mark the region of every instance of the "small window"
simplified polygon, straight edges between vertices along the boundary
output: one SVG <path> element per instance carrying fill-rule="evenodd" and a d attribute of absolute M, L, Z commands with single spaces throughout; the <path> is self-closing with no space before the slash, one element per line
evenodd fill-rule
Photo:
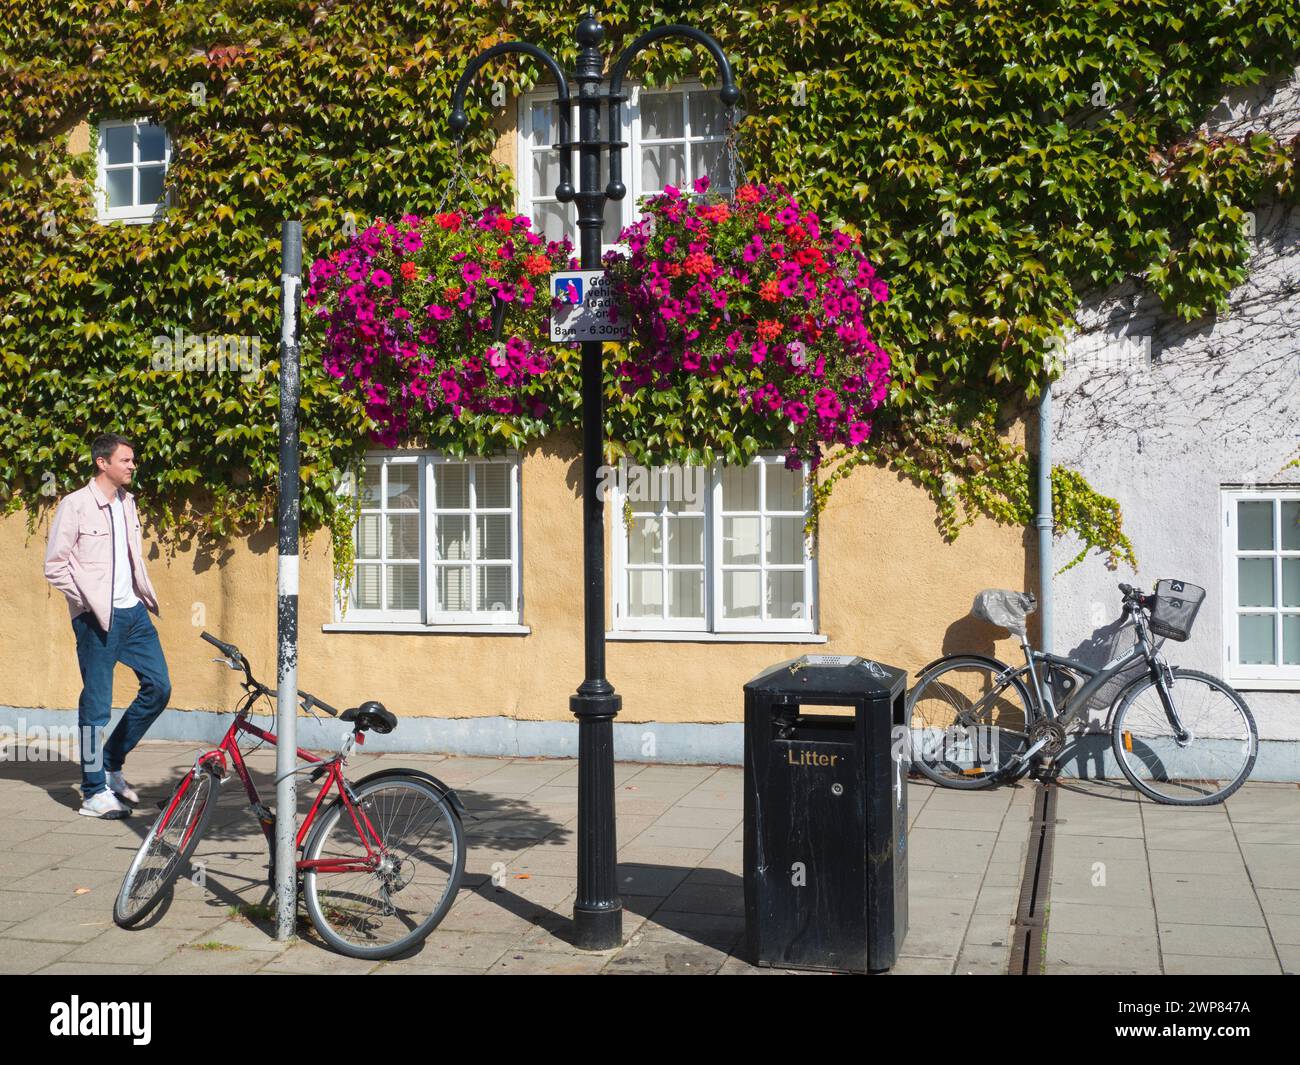
<path fill-rule="evenodd" d="M 1228 679 L 1243 681 L 1270 681 L 1300 688 L 1300 489 L 1255 489 L 1224 491 L 1225 638 Z"/>
<path fill-rule="evenodd" d="M 100 222 L 119 221 L 139 223 L 152 221 L 159 217 L 165 203 L 164 180 L 171 154 L 170 140 L 164 127 L 143 119 L 119 121 L 102 121 L 99 126 L 98 173 L 98 213 Z"/>
<path fill-rule="evenodd" d="M 345 620 L 443 624 L 519 624 L 519 502 L 517 457 L 463 460 L 422 453 L 373 453 L 366 459 L 360 483 L 361 505 L 355 536 L 355 572 Z"/>
<path fill-rule="evenodd" d="M 610 493 L 616 519 L 614 545 L 615 631 L 815 633 L 815 569 L 810 544 L 803 533 L 811 499 L 804 472 L 787 470 L 782 455 L 762 455 L 747 467 L 662 467 L 651 470 L 623 465 Z M 624 521 L 624 500 L 631 511 L 630 528 Z"/>

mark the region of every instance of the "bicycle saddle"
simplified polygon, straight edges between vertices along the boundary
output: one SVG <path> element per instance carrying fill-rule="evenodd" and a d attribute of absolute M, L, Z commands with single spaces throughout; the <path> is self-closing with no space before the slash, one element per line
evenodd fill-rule
<path fill-rule="evenodd" d="M 368 701 L 355 708 L 350 708 L 342 713 L 340 720 L 356 723 L 356 728 L 361 732 L 372 730 L 379 734 L 389 734 L 397 725 L 397 718 L 378 701 Z"/>

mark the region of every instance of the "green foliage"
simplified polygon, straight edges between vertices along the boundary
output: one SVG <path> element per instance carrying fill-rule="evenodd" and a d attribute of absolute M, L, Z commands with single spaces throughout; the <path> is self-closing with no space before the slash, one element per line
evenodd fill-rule
<path fill-rule="evenodd" d="M 0 496 L 7 509 L 43 503 L 89 476 L 88 439 L 109 428 L 138 440 L 141 500 L 164 523 L 191 525 L 217 537 L 273 514 L 276 460 L 279 221 L 301 217 L 309 260 L 344 245 L 350 221 L 435 210 L 454 162 L 446 122 L 453 84 L 471 55 L 505 38 L 531 39 L 571 65 L 577 8 L 528 2 L 448 4 L 434 0 L 115 3 L 82 0 L 46 5 L 0 0 L 7 32 L 0 57 Z M 719 38 L 746 94 L 743 152 L 755 177 L 784 183 L 808 208 L 858 231 L 893 292 L 880 332 L 899 368 L 876 455 L 935 491 L 942 525 L 955 531 L 959 505 L 1023 522 L 1029 478 L 1023 455 L 971 448 L 985 467 L 944 466 L 974 407 L 996 438 L 988 405 L 1035 394 L 1052 374 L 1051 343 L 1072 320 L 1081 295 L 1133 275 L 1146 281 L 1173 312 L 1187 318 L 1222 310 L 1246 263 L 1245 214 L 1261 196 L 1295 197 L 1294 148 L 1262 135 L 1209 139 L 1197 129 L 1226 88 L 1255 85 L 1293 64 L 1300 44 L 1300 6 L 1292 0 L 1080 0 L 1066 5 L 902 0 L 769 0 L 711 7 L 613 0 L 602 7 L 611 50 L 653 24 L 689 21 Z M 144 227 L 94 222 L 92 152 L 68 154 L 68 133 L 81 119 L 154 115 L 173 136 L 172 205 L 164 220 Z M 341 528 L 336 477 L 365 445 L 366 412 L 321 371 L 316 333 L 306 337 L 302 387 L 303 528 Z M 704 459 L 689 432 L 711 408 L 699 389 L 659 396 L 640 410 L 624 408 L 610 377 L 610 455 L 652 448 L 662 460 Z M 500 78 L 513 92 L 535 87 L 542 71 L 513 56 L 488 65 L 470 95 L 466 158 L 473 191 L 489 202 L 512 203 L 509 173 L 486 162 L 495 138 L 489 84 Z M 260 337 L 261 373 L 169 373 L 151 368 L 152 337 L 184 331 Z M 1127 557 L 1112 505 L 1056 470 L 1062 521 L 1115 557 Z M 657 84 L 714 74 L 703 51 L 668 40 L 635 62 L 631 74 Z M 490 426 L 448 423 L 436 433 L 451 450 L 486 451 L 504 441 Z M 577 356 L 559 348 L 562 367 L 577 380 Z"/>

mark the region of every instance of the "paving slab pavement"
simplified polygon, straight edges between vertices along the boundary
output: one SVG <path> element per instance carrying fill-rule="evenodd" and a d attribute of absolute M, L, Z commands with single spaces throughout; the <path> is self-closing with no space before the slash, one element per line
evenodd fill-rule
<path fill-rule="evenodd" d="M 277 943 L 270 918 L 265 846 L 237 788 L 228 790 L 194 859 L 195 877 L 179 879 L 164 910 L 128 933 L 112 925 L 111 902 L 158 799 L 167 796 L 201 745 L 147 741 L 133 752 L 127 771 L 143 800 L 134 817 L 115 823 L 78 817 L 75 762 L 0 765 L 0 973 L 363 973 L 376 974 L 644 973 L 777 975 L 788 971 L 753 966 L 745 950 L 742 863 L 743 772 L 735 767 L 618 764 L 615 775 L 624 943 L 613 951 L 582 953 L 569 941 L 575 892 L 577 771 L 573 760 L 466 758 L 401 754 L 366 756 L 353 776 L 387 764 L 424 768 L 455 787 L 470 811 L 466 875 L 459 898 L 439 928 L 409 957 L 374 963 L 341 958 L 321 944 L 303 914 L 296 939 Z M 1248 785 L 1224 807 L 1190 811 L 1156 807 L 1125 786 L 1065 783 L 1061 788 L 1045 955 L 1046 973 L 1295 971 L 1300 958 L 1300 790 Z M 1037 785 L 1024 783 L 988 792 L 953 792 L 914 779 L 908 783 L 910 928 L 893 973 L 1005 974 Z M 262 793 L 270 795 L 275 752 L 268 748 L 252 753 L 249 764 Z M 299 796 L 304 813 L 315 791 Z"/>

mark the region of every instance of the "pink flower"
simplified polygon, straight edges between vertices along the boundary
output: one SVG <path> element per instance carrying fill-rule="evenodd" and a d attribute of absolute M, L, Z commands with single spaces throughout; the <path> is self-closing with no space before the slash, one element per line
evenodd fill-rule
<path fill-rule="evenodd" d="M 784 410 L 786 415 L 797 425 L 803 424 L 806 420 L 809 412 L 806 404 L 798 401 L 790 401 L 785 404 Z"/>
<path fill-rule="evenodd" d="M 871 429 L 870 423 L 861 421 L 855 421 L 850 424 L 848 428 L 849 444 L 857 445 L 863 442 L 869 437 Z"/>

